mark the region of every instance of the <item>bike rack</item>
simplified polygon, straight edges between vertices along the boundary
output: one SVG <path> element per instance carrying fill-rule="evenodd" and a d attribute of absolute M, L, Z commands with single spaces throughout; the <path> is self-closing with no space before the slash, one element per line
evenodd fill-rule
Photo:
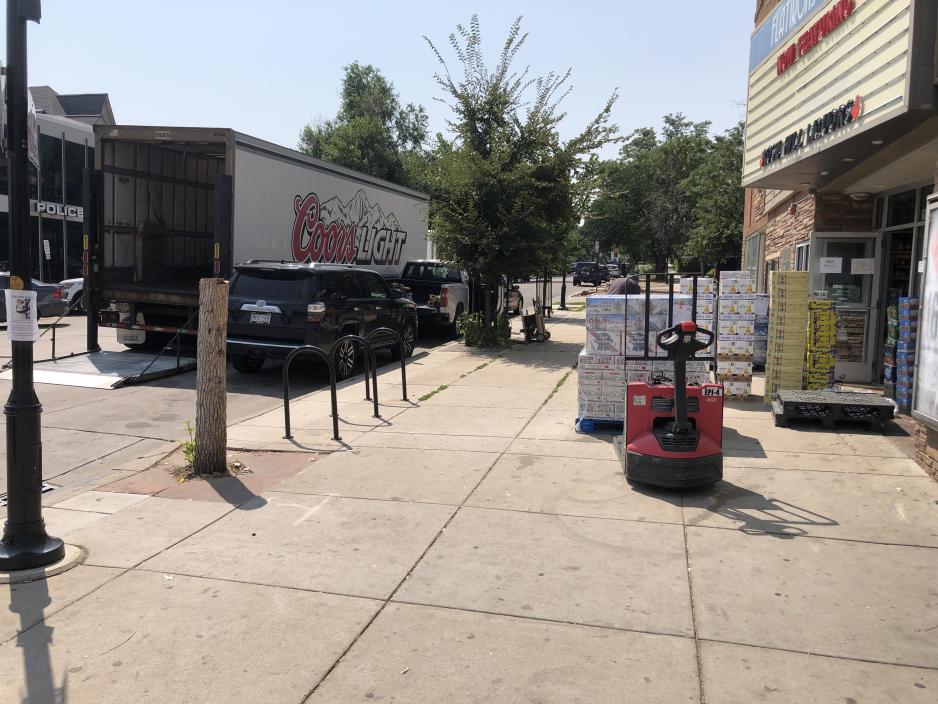
<path fill-rule="evenodd" d="M 406 363 L 405 356 L 403 352 L 403 339 L 401 335 L 393 329 L 386 327 L 380 327 L 371 332 L 368 336 L 369 341 L 379 333 L 383 335 L 389 335 L 396 339 L 401 350 L 401 361 L 402 389 L 402 401 L 408 401 L 407 393 L 406 370 Z"/>
<path fill-rule="evenodd" d="M 309 345 L 305 345 L 293 349 L 285 359 L 282 373 L 283 385 L 285 439 L 293 439 L 290 424 L 290 413 L 289 406 L 290 402 L 289 369 L 294 359 L 299 355 L 305 353 L 311 353 L 316 355 L 324 361 L 329 371 L 331 395 L 331 399 L 333 426 L 333 440 L 338 441 L 342 440 L 339 435 L 337 405 L 337 394 L 335 370 L 331 356 L 318 347 Z"/>
<path fill-rule="evenodd" d="M 373 348 L 369 340 L 364 337 L 353 334 L 347 334 L 337 339 L 333 345 L 332 350 L 332 356 L 334 357 L 341 343 L 347 340 L 352 340 L 364 346 L 366 351 L 365 388 L 366 386 L 366 400 L 373 400 L 374 409 L 374 413 L 373 417 L 380 418 L 377 381 L 376 360 Z M 368 374 L 371 370 L 373 393 L 373 398 L 369 395 L 368 382 Z M 336 361 L 333 359 L 333 366 Z"/>

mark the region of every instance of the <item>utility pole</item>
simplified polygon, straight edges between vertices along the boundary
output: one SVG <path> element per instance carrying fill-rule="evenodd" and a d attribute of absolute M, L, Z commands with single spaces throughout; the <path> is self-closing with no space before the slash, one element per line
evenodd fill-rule
<path fill-rule="evenodd" d="M 42 484 L 41 405 L 35 392 L 33 380 L 33 341 L 12 340 L 13 384 L 4 411 L 6 419 L 8 510 L 0 547 L 0 571 L 12 571 L 46 566 L 64 557 L 64 542 L 47 534 L 42 516 L 41 493 Z M 7 0 L 7 99 L 10 264 L 10 289 L 30 290 L 31 284 L 31 265 L 29 231 L 30 216 L 28 183 L 27 84 L 27 21 L 39 22 L 41 15 L 40 0 Z M 7 311 L 9 321 L 13 311 Z"/>

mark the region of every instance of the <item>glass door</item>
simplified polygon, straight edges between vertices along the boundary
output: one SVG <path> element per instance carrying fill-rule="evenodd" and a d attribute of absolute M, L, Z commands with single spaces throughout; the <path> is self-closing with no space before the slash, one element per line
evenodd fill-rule
<path fill-rule="evenodd" d="M 811 291 L 813 296 L 834 301 L 837 313 L 836 352 L 835 376 L 840 381 L 858 383 L 870 383 L 873 379 L 875 352 L 878 343 L 876 330 L 878 326 L 881 259 L 878 243 L 879 233 L 840 235 L 815 234 L 812 238 L 810 253 Z"/>

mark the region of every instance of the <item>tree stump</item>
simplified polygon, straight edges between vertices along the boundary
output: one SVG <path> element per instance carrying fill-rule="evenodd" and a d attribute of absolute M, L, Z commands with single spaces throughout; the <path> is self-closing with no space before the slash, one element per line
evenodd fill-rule
<path fill-rule="evenodd" d="M 199 291 L 199 318 L 197 342 L 197 367 L 195 451 L 194 469 L 197 474 L 205 475 L 226 471 L 226 341 L 228 294 L 228 281 L 217 278 L 205 278 L 200 280 Z"/>

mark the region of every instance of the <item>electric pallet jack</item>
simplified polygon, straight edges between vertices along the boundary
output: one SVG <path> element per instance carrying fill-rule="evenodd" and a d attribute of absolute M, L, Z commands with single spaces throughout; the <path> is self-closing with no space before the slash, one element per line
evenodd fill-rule
<path fill-rule="evenodd" d="M 653 379 L 652 383 L 628 382 L 626 397 L 625 450 L 625 473 L 628 481 L 674 489 L 683 489 L 707 485 L 721 480 L 723 471 L 722 443 L 723 389 L 720 384 L 686 385 L 686 361 L 713 343 L 714 332 L 697 327 L 693 321 L 685 321 L 660 332 L 656 335 L 658 346 L 666 352 L 674 367 L 673 385 L 664 384 L 662 378 Z"/>

